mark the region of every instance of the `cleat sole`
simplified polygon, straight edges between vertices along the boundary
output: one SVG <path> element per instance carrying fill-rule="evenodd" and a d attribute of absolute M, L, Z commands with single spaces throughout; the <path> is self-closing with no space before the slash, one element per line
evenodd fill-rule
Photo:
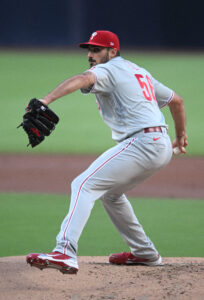
<path fill-rule="evenodd" d="M 44 260 L 46 261 L 40 259 L 32 260 L 27 259 L 27 263 L 32 267 L 32 266 L 37 268 L 41 270 L 45 269 L 46 268 L 50 268 L 55 269 L 59 271 L 63 274 L 77 274 L 78 270 L 78 269 L 75 268 L 70 266 L 61 266 L 57 264 L 55 264 L 47 260 Z"/>

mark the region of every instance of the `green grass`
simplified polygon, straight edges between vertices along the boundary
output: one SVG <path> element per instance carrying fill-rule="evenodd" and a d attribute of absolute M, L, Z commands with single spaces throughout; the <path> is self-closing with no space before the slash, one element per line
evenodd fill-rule
<path fill-rule="evenodd" d="M 0 256 L 24 255 L 30 252 L 47 251 L 51 251 L 55 245 L 55 238 L 59 230 L 62 221 L 68 210 L 69 202 L 69 198 L 65 196 L 53 195 L 13 194 L 0 194 L 0 238 L 1 242 L 0 249 Z M 203 238 L 204 232 L 203 215 L 204 201 L 198 200 L 164 199 L 131 199 L 131 203 L 140 222 L 143 226 L 147 234 L 155 244 L 162 256 L 181 256 L 204 257 L 204 242 Z M 97 201 L 79 242 L 79 255 L 108 255 L 113 252 L 128 250 L 126 245 L 116 230 L 107 216 L 100 202 L 101 201 Z"/>
<path fill-rule="evenodd" d="M 82 51 L 82 54 L 71 52 L 66 53 L 38 52 L 2 52 L 0 54 L 1 99 L 0 97 L 1 111 L 1 120 L 0 133 L 1 139 L 0 148 L 0 152 L 28 152 L 37 153 L 41 152 L 48 153 L 98 153 L 104 151 L 115 143 L 111 140 L 111 133 L 108 127 L 104 124 L 99 115 L 94 96 L 92 95 L 84 96 L 78 91 L 55 102 L 51 106 L 59 115 L 61 120 L 55 131 L 40 145 L 35 149 L 26 148 L 27 138 L 22 129 L 16 129 L 16 127 L 21 121 L 24 108 L 27 104 L 29 99 L 33 97 L 43 97 L 58 84 L 68 77 L 82 72 L 88 68 L 86 53 Z M 124 52 L 123 57 L 129 59 L 146 68 L 159 80 L 173 89 L 184 98 L 186 106 L 187 120 L 187 127 L 189 140 L 188 155 L 204 155 L 204 149 L 203 112 L 204 108 L 203 95 L 204 61 L 204 54 L 168 53 L 147 53 L 143 54 L 135 52 Z M 163 110 L 169 125 L 169 131 L 171 138 L 175 137 L 173 123 L 167 108 Z"/>

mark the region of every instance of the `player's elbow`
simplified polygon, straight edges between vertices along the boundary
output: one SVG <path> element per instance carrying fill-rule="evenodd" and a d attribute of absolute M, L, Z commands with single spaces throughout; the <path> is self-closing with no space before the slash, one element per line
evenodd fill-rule
<path fill-rule="evenodd" d="M 184 101 L 182 97 L 175 93 L 174 93 L 173 97 L 170 103 L 169 102 L 169 106 L 170 108 L 177 107 L 183 107 L 184 105 Z"/>
<path fill-rule="evenodd" d="M 93 73 L 89 72 L 87 72 L 80 75 L 81 76 L 82 84 L 83 85 L 82 88 L 87 88 L 93 85 L 95 81 L 95 77 Z"/>

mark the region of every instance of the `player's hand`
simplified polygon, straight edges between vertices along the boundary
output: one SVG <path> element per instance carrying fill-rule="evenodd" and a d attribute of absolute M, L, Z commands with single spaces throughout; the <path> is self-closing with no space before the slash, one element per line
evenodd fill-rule
<path fill-rule="evenodd" d="M 181 152 L 181 153 L 185 154 L 186 153 L 186 149 L 185 148 L 187 147 L 188 143 L 187 138 L 187 134 L 185 134 L 181 136 L 177 136 L 174 140 L 172 144 L 173 149 L 174 148 L 178 147 Z"/>

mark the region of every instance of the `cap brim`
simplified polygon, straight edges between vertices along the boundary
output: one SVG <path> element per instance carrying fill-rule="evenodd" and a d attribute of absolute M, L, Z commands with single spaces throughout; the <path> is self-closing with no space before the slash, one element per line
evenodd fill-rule
<path fill-rule="evenodd" d="M 84 48 L 88 48 L 90 44 L 91 45 L 94 46 L 98 46 L 106 48 L 107 47 L 99 43 L 86 42 L 88 43 L 83 43 L 79 44 L 79 47 Z"/>

